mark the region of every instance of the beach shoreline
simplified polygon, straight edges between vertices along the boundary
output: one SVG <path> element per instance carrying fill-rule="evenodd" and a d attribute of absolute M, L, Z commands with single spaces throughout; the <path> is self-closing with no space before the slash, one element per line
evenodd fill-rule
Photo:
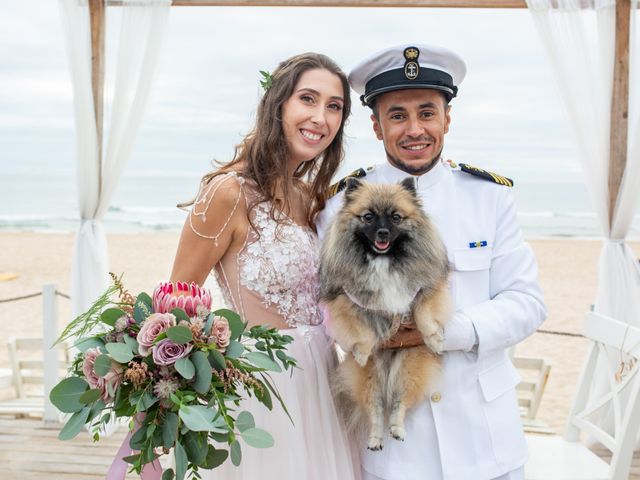
<path fill-rule="evenodd" d="M 528 239 L 538 259 L 541 285 L 544 290 L 549 316 L 542 329 L 580 334 L 584 316 L 594 301 L 597 283 L 597 266 L 602 244 L 602 239 L 554 238 Z M 44 284 L 54 284 L 59 292 L 70 294 L 71 260 L 75 238 L 74 233 L 0 232 L 0 273 L 13 273 L 18 275 L 16 279 L 0 282 L 0 301 L 11 298 L 39 292 Z M 588 344 L 584 338 L 545 334 L 537 332 L 516 347 L 515 354 L 521 356 L 544 357 L 552 364 L 551 374 L 537 417 L 547 423 L 558 432 L 562 431 Z M 134 294 L 151 290 L 156 283 L 169 277 L 180 234 L 174 230 L 154 233 L 135 233 L 109 234 L 107 238 L 111 271 L 117 274 L 124 273 L 124 285 Z M 8 368 L 6 341 L 11 337 L 42 337 L 42 297 L 29 299 L 0 303 L 0 317 L 4 330 L 4 341 L 0 347 L 0 368 Z M 70 302 L 66 298 L 57 296 L 58 330 L 70 319 Z M 640 241 L 628 242 L 636 254 L 640 254 Z"/>

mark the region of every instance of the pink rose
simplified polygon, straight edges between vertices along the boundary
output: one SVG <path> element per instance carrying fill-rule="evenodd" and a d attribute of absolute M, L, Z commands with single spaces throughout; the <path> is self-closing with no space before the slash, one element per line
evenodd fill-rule
<path fill-rule="evenodd" d="M 140 330 L 136 338 L 138 342 L 140 355 L 145 356 L 149 354 L 149 350 L 158 336 L 170 328 L 176 325 L 176 319 L 174 315 L 169 313 L 153 313 L 144 321 Z"/>
<path fill-rule="evenodd" d="M 181 308 L 190 318 L 198 316 L 198 307 L 200 306 L 209 311 L 211 306 L 211 296 L 208 290 L 199 286 L 194 282 L 188 284 L 185 282 L 162 282 L 155 289 L 153 295 L 153 306 L 154 312 L 162 313 L 166 313 L 176 308 Z"/>
<path fill-rule="evenodd" d="M 98 348 L 93 348 L 86 351 L 84 355 L 83 367 L 82 368 L 89 386 L 93 389 L 100 389 L 102 393 L 100 397 L 107 403 L 113 400 L 111 393 L 115 393 L 122 380 L 122 366 L 113 361 L 111 362 L 112 366 L 108 373 L 103 378 L 96 374 L 94 368 L 96 358 L 102 354 Z"/>
<path fill-rule="evenodd" d="M 193 347 L 193 344 L 186 344 L 180 345 L 175 343 L 169 339 L 163 339 L 152 348 L 153 359 L 157 366 L 158 365 L 165 366 L 174 364 L 177 360 L 185 357 L 189 354 Z"/>
<path fill-rule="evenodd" d="M 230 340 L 231 332 L 227 321 L 224 317 L 216 316 L 213 323 L 211 330 L 211 335 L 215 340 L 217 345 L 223 352 L 229 344 Z"/>

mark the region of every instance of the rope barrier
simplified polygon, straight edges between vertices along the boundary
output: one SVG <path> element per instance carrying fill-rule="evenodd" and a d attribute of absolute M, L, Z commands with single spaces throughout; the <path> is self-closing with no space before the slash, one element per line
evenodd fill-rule
<path fill-rule="evenodd" d="M 42 292 L 38 292 L 36 293 L 30 294 L 22 296 L 15 297 L 4 299 L 0 299 L 0 303 L 5 303 L 22 300 L 32 298 L 34 298 L 42 295 Z M 62 297 L 66 299 L 70 299 L 71 297 L 67 294 L 60 292 L 56 290 L 55 294 Z"/>
<path fill-rule="evenodd" d="M 556 335 L 585 338 L 584 335 L 576 333 L 555 331 L 542 329 L 538 329 L 537 332 L 538 333 Z"/>

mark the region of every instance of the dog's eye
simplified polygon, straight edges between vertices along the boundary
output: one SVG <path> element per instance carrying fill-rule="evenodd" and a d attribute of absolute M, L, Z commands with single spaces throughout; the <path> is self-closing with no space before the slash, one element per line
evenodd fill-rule
<path fill-rule="evenodd" d="M 367 212 L 361 217 L 364 222 L 367 223 L 372 223 L 374 219 L 374 215 L 370 212 Z"/>
<path fill-rule="evenodd" d="M 402 219 L 402 217 L 400 214 L 396 213 L 392 215 L 391 219 L 393 223 L 400 223 Z"/>

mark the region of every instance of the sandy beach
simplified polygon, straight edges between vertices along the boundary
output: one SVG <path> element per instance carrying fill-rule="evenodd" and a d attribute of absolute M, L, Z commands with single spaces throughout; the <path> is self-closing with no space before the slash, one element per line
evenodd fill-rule
<path fill-rule="evenodd" d="M 597 263 L 601 247 L 601 240 L 555 239 L 530 240 L 538 259 L 540 270 L 540 281 L 545 293 L 549 316 L 542 328 L 549 330 L 580 333 L 583 317 L 593 302 L 596 288 Z M 44 284 L 55 284 L 58 291 L 69 294 L 70 288 L 70 261 L 74 240 L 73 234 L 0 233 L 0 273 L 16 273 L 18 278 L 0 283 L 0 300 L 39 292 Z M 586 351 L 587 343 L 584 339 L 564 336 L 536 333 L 518 346 L 515 354 L 547 358 L 552 364 L 550 379 L 537 417 L 561 433 L 572 398 L 579 371 Z M 149 292 L 157 282 L 167 278 L 170 272 L 179 236 L 178 232 L 109 235 L 108 241 L 111 270 L 117 273 L 126 272 L 124 279 L 126 287 L 134 294 L 144 290 Z M 35 298 L 0 304 L 0 319 L 3 329 L 3 338 L 7 339 L 13 336 L 42 336 L 42 298 Z M 70 317 L 69 300 L 58 296 L 58 321 L 60 330 Z M 5 341 L 0 343 L 0 367 L 9 367 Z M 640 243 L 629 243 L 636 253 L 640 255 Z"/>

